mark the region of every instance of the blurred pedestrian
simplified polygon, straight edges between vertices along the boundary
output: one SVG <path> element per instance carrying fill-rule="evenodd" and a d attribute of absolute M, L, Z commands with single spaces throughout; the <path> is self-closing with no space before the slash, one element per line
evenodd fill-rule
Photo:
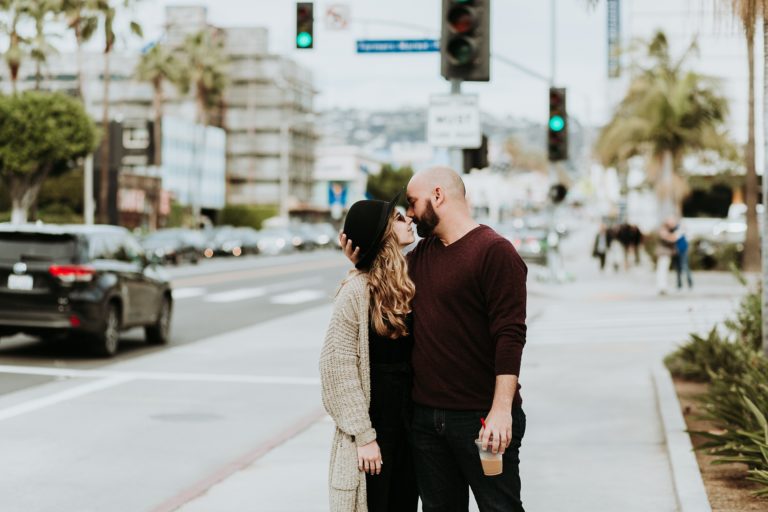
<path fill-rule="evenodd" d="M 592 257 L 598 258 L 600 270 L 603 271 L 605 267 L 606 257 L 608 246 L 608 236 L 606 224 L 601 223 L 593 245 Z"/>
<path fill-rule="evenodd" d="M 670 217 L 662 223 L 658 232 L 658 242 L 656 246 L 656 255 L 657 259 L 656 266 L 656 284 L 657 292 L 661 295 L 667 294 L 668 290 L 668 274 L 672 258 L 676 253 L 676 245 L 677 236 L 672 232 L 677 223 L 675 217 Z"/>
<path fill-rule="evenodd" d="M 613 225 L 608 228 L 607 233 L 608 249 L 606 258 L 608 267 L 613 267 L 614 272 L 618 272 L 622 265 L 623 259 L 623 247 L 619 239 L 619 226 Z"/>
<path fill-rule="evenodd" d="M 677 277 L 677 287 L 680 291 L 683 287 L 683 276 L 685 276 L 689 289 L 693 289 L 693 283 L 689 260 L 689 243 L 685 232 L 679 222 L 670 230 L 676 239 L 675 244 L 676 255 L 675 260 L 675 266 Z"/>
<path fill-rule="evenodd" d="M 411 304 L 415 291 L 402 250 L 414 241 L 411 219 L 394 209 L 398 197 L 392 201 L 364 200 L 353 204 L 346 217 L 343 232 L 358 243 L 359 255 L 355 268 L 342 283 L 335 300 L 333 313 L 320 358 L 320 366 L 323 404 L 336 424 L 331 456 L 329 483 L 330 508 L 332 512 L 352 511 L 389 512 L 395 511 L 416 512 L 418 505 L 418 493 L 409 436 L 412 408 L 412 383 L 411 354 L 413 346 Z"/>
<path fill-rule="evenodd" d="M 526 332 L 526 266 L 509 241 L 487 226 L 477 224 L 471 216 L 461 177 L 450 168 L 433 168 L 417 173 L 407 187 L 408 213 L 416 221 L 418 234 L 423 237 L 415 249 L 407 255 L 409 271 L 417 290 L 414 300 L 414 389 L 413 450 L 423 511 L 467 511 L 470 486 L 481 511 L 499 510 L 522 512 L 519 451 L 526 426 L 518 380 Z M 475 441 L 495 453 L 502 453 L 503 473 L 489 478 L 484 475 Z M 356 262 L 353 240 L 343 240 L 346 255 Z"/>

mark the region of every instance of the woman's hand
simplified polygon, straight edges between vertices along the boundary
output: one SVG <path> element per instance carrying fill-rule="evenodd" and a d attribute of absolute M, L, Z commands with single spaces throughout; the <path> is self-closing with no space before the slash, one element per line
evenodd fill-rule
<path fill-rule="evenodd" d="M 359 261 L 359 254 L 360 250 L 359 247 L 355 247 L 352 240 L 348 240 L 344 233 L 340 233 L 339 238 L 340 243 L 342 248 L 345 255 L 352 263 L 356 265 Z"/>
<path fill-rule="evenodd" d="M 358 469 L 372 475 L 377 475 L 381 473 L 381 468 L 383 463 L 379 446 L 375 440 L 363 446 L 357 447 L 358 465 Z"/>

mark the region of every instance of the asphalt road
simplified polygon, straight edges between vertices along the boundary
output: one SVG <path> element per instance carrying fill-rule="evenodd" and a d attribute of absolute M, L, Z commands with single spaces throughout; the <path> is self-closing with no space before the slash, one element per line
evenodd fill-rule
<path fill-rule="evenodd" d="M 0 339 L 0 365 L 13 365 L 64 368 L 92 369 L 205 339 L 327 303 L 350 266 L 338 251 L 319 251 L 311 253 L 271 257 L 223 258 L 205 261 L 196 266 L 168 267 L 167 271 L 172 278 L 174 293 L 174 309 L 172 327 L 172 343 L 161 347 L 145 345 L 143 329 L 133 329 L 122 333 L 120 353 L 112 359 L 93 358 L 85 344 L 77 340 L 66 342 L 21 336 Z M 45 383 L 54 378 L 46 376 L 12 374 L 0 378 L 0 395 Z"/>

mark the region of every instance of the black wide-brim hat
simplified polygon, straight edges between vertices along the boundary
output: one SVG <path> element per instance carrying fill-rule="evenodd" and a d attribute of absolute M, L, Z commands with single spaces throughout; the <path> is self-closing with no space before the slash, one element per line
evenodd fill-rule
<path fill-rule="evenodd" d="M 378 200 L 363 200 L 355 202 L 348 211 L 345 221 L 343 231 L 347 238 L 352 241 L 354 246 L 360 249 L 358 263 L 354 266 L 358 269 L 368 269 L 381 248 L 381 242 L 395 206 L 400 198 L 402 192 L 389 202 Z"/>

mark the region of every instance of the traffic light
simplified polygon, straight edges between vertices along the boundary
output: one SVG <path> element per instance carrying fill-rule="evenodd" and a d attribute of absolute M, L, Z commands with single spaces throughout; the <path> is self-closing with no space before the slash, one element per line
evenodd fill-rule
<path fill-rule="evenodd" d="M 443 0 L 442 7 L 441 54 L 441 75 L 447 79 L 459 79 L 465 81 L 489 81 L 490 77 L 490 0 Z"/>
<path fill-rule="evenodd" d="M 568 159 L 568 121 L 566 107 L 566 88 L 550 88 L 549 95 L 548 145 L 548 157 L 549 161 L 559 161 Z"/>
<path fill-rule="evenodd" d="M 313 2 L 297 2 L 296 7 L 296 49 L 312 49 L 314 45 L 314 41 L 313 30 L 314 26 L 313 7 Z"/>
<path fill-rule="evenodd" d="M 473 169 L 483 169 L 488 167 L 488 140 L 486 135 L 482 135 L 480 147 L 475 149 L 462 149 L 463 161 L 463 172 L 468 173 Z"/>

